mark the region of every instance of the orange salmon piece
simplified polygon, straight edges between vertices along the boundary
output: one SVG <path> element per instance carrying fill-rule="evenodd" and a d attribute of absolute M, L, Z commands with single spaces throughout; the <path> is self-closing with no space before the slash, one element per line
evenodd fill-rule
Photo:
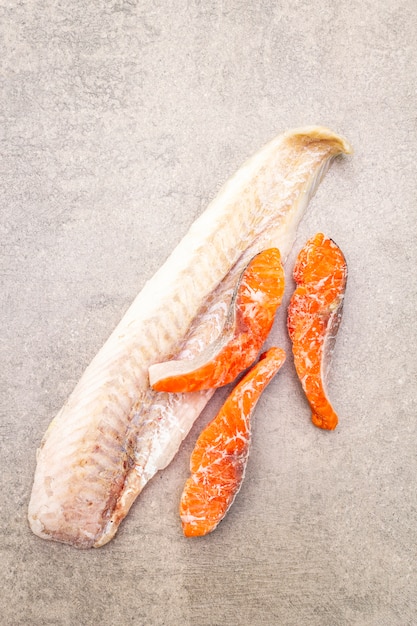
<path fill-rule="evenodd" d="M 234 389 L 217 415 L 200 434 L 191 457 L 190 465 L 191 475 L 186 482 L 179 506 L 184 535 L 188 537 L 205 535 L 213 531 L 226 514 L 241 486 L 244 476 L 249 452 L 251 433 L 251 418 L 259 397 L 285 361 L 285 353 L 281 348 L 272 347 L 260 357 L 259 361 L 244 377 Z"/>
<path fill-rule="evenodd" d="M 295 368 L 312 411 L 312 420 L 315 425 L 323 429 L 332 430 L 337 427 L 338 417 L 327 397 L 324 387 L 336 337 L 342 316 L 343 303 L 347 280 L 347 265 L 343 254 L 334 241 L 319 232 L 308 241 L 298 255 L 293 274 L 297 287 L 291 299 L 288 309 L 288 329 L 293 351 Z"/>
<path fill-rule="evenodd" d="M 280 252 L 277 248 L 270 248 L 259 253 L 252 258 L 241 274 L 237 283 L 224 327 L 218 338 L 196 357 L 192 359 L 174 360 L 152 365 L 149 369 L 150 384 L 154 390 L 168 392 L 189 392 L 221 387 L 231 382 L 255 361 L 271 329 L 277 308 L 281 303 L 284 291 L 285 281 Z"/>

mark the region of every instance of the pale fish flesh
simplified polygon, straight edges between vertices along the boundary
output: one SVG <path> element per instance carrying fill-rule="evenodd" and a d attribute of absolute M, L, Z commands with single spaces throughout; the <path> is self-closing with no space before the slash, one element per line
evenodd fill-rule
<path fill-rule="evenodd" d="M 100 547 L 111 539 L 146 483 L 173 459 L 182 441 L 212 395 L 212 390 L 183 394 L 154 393 L 149 387 L 148 366 L 172 358 L 192 358 L 218 336 L 223 324 L 234 286 L 243 267 L 253 255 L 265 248 L 278 247 L 284 260 L 294 241 L 297 228 L 309 201 L 333 158 L 341 153 L 352 153 L 349 144 L 341 137 L 322 127 L 308 127 L 287 132 L 270 142 L 237 171 L 194 224 L 158 272 L 145 285 L 119 324 L 88 367 L 66 403 L 47 429 L 37 454 L 37 465 L 29 508 L 29 523 L 34 533 L 43 538 L 67 543 L 79 548 Z"/>

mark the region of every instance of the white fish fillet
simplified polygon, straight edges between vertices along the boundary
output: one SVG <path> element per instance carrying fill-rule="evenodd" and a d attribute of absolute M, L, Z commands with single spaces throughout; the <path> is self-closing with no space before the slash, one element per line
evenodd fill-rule
<path fill-rule="evenodd" d="M 148 366 L 172 357 L 185 358 L 198 354 L 220 332 L 232 290 L 243 265 L 260 250 L 274 246 L 279 248 L 284 260 L 292 246 L 299 222 L 309 201 L 333 157 L 341 153 L 351 153 L 351 148 L 343 138 L 322 127 L 308 127 L 287 132 L 266 145 L 233 176 L 191 228 L 161 268 L 145 286 L 112 334 L 88 367 L 66 403 L 51 423 L 38 450 L 37 465 L 29 508 L 29 522 L 34 533 L 44 538 L 69 543 L 79 548 L 100 547 L 111 539 L 139 493 L 156 472 L 169 464 L 192 425 L 212 395 L 212 390 L 187 394 L 169 394 L 152 392 L 148 380 Z"/>

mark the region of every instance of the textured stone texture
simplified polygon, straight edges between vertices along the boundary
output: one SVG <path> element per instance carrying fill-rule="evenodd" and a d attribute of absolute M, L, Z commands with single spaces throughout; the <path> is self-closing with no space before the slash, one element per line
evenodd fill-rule
<path fill-rule="evenodd" d="M 1 131 L 1 415 L 0 621 L 2 625 L 185 625 L 386 626 L 415 624 L 417 619 L 416 368 L 416 229 L 415 122 L 417 8 L 415 0 L 339 1 L 142 0 L 0 0 Z M 245 483 L 230 513 L 214 534 L 198 541 L 182 538 L 176 509 L 194 439 L 221 401 L 221 392 L 195 426 L 173 463 L 149 484 L 113 542 L 98 551 L 83 552 L 37 539 L 28 529 L 26 515 L 38 444 L 49 422 L 144 282 L 151 276 L 218 189 L 246 157 L 283 129 L 318 122 L 346 135 L 356 149 L 354 157 L 335 163 L 309 209 L 287 269 L 305 240 L 320 229 L 335 239 L 346 255 L 350 272 L 344 317 L 334 357 L 329 391 L 342 420 L 336 433 L 324 433 L 314 428 L 290 359 L 258 405 L 251 458 Z M 272 338 L 288 349 L 282 309 Z"/>

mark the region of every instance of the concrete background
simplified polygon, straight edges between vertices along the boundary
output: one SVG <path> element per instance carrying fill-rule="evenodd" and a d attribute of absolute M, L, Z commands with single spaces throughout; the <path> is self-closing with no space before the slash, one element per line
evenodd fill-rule
<path fill-rule="evenodd" d="M 416 144 L 417 6 L 415 0 L 338 1 L 160 0 L 0 0 L 1 64 L 1 411 L 0 624 L 5 625 L 192 625 L 385 626 L 417 624 L 416 369 Z M 307 237 L 321 230 L 335 239 L 347 257 L 350 273 L 343 321 L 334 357 L 329 392 L 341 418 L 336 433 L 324 433 L 314 428 L 290 358 L 257 407 L 252 450 L 245 483 L 229 515 L 213 534 L 200 540 L 183 539 L 176 511 L 195 438 L 222 400 L 221 392 L 201 417 L 172 464 L 146 487 L 115 539 L 105 549 L 83 552 L 36 538 L 25 522 L 37 447 L 48 424 L 132 300 L 222 184 L 246 158 L 276 134 L 289 127 L 321 122 L 346 136 L 356 148 L 354 157 L 336 162 L 322 184 L 301 227 L 288 268 Z M 271 338 L 288 349 L 282 308 Z"/>

